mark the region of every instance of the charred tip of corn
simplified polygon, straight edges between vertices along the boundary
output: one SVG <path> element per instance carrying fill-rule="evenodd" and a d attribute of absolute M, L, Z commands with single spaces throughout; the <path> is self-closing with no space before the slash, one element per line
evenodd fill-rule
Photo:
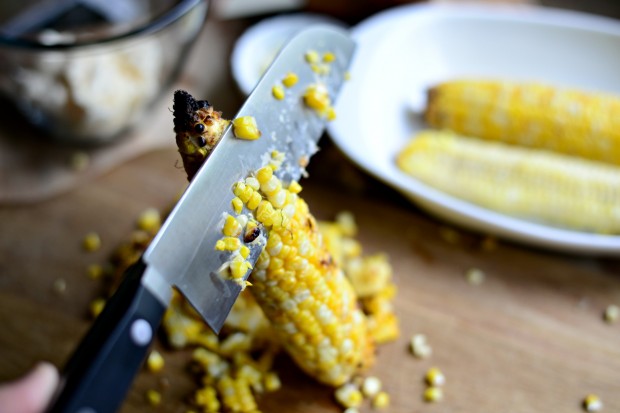
<path fill-rule="evenodd" d="M 174 128 L 175 132 L 187 131 L 191 129 L 196 120 L 196 111 L 201 108 L 205 108 L 211 106 L 207 100 L 196 100 L 189 92 L 182 90 L 174 91 L 173 106 Z"/>

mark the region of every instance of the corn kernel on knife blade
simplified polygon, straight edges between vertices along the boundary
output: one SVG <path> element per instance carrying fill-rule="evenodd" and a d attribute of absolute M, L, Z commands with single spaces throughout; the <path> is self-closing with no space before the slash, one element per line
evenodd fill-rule
<path fill-rule="evenodd" d="M 221 140 L 194 178 L 149 247 L 137 263 L 126 271 L 122 282 L 65 366 L 57 392 L 46 413 L 112 413 L 119 407 L 140 366 L 172 296 L 172 286 L 178 287 L 214 331 L 219 331 L 241 290 L 240 285 L 221 276 L 220 270 L 231 255 L 214 249 L 216 241 L 221 238 L 224 213 L 232 213 L 233 185 L 266 164 L 266 159 L 274 149 L 287 155 L 276 175 L 285 182 L 299 179 L 309 158 L 317 149 L 316 143 L 325 129 L 326 120 L 304 104 L 302 97 L 307 85 L 319 82 L 326 86 L 333 101 L 342 85 L 355 47 L 347 32 L 339 28 L 322 25 L 307 29 L 297 35 L 283 48 L 235 117 L 254 116 L 264 136 L 254 142 L 236 139 L 230 126 L 225 132 Z M 304 53 L 310 50 L 333 53 L 336 57 L 327 74 L 319 76 L 304 59 Z M 272 96 L 272 89 L 289 72 L 296 72 L 299 82 L 286 91 L 286 98 L 280 102 Z M 262 244 L 249 244 L 251 252 L 249 260 L 253 265 L 259 256 Z"/>

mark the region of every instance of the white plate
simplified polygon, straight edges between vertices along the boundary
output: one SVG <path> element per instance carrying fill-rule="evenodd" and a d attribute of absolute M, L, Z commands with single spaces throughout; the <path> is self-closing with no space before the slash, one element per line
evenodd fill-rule
<path fill-rule="evenodd" d="M 469 228 L 515 241 L 565 252 L 602 255 L 620 253 L 620 237 L 600 235 L 560 229 L 525 221 L 497 213 L 460 200 L 429 187 L 400 171 L 395 164 L 395 157 L 415 132 L 425 126 L 416 112 L 423 108 L 426 88 L 438 82 L 461 76 L 489 77 L 522 80 L 535 80 L 557 85 L 565 85 L 620 94 L 620 23 L 611 19 L 572 12 L 534 7 L 496 6 L 415 5 L 399 7 L 377 14 L 353 28 L 352 33 L 359 46 L 350 71 L 352 75 L 350 83 L 345 85 L 336 105 L 337 120 L 328 125 L 330 137 L 359 166 L 405 194 L 423 208 L 447 220 Z"/>
<path fill-rule="evenodd" d="M 247 29 L 236 42 L 231 55 L 231 65 L 233 76 L 239 88 L 245 95 L 249 95 L 277 54 L 286 41 L 299 31 L 315 24 L 322 23 L 345 27 L 344 23 L 328 16 L 311 13 L 295 13 L 279 15 L 265 19 Z"/>

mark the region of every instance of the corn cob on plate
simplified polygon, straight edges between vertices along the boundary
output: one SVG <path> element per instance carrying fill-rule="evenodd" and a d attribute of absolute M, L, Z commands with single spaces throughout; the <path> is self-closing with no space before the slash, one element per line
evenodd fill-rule
<path fill-rule="evenodd" d="M 533 7 L 444 7 L 433 5 L 413 5 L 396 8 L 374 16 L 353 29 L 353 36 L 359 46 L 351 68 L 351 84 L 340 97 L 336 110 L 339 117 L 328 126 L 329 134 L 346 155 L 364 169 L 401 192 L 419 206 L 444 219 L 475 230 L 531 245 L 562 251 L 584 254 L 617 254 L 620 250 L 620 237 L 559 228 L 514 217 L 474 205 L 435 189 L 401 171 L 396 164 L 396 156 L 416 132 L 430 127 L 422 117 L 429 88 L 447 80 L 466 77 L 531 81 L 589 91 L 602 91 L 620 96 L 620 81 L 615 74 L 620 68 L 620 57 L 615 51 L 620 49 L 620 23 L 586 14 Z"/>

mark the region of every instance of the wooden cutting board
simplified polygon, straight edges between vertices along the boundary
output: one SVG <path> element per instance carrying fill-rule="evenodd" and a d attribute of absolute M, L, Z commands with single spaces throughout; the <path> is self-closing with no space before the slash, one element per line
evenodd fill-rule
<path fill-rule="evenodd" d="M 441 235 L 445 225 L 424 214 L 396 194 L 356 170 L 336 150 L 324 141 L 325 148 L 313 161 L 303 194 L 317 217 L 328 220 L 341 210 L 351 210 L 357 218 L 365 253 L 388 251 L 399 290 L 395 304 L 402 332 L 400 339 L 379 348 L 377 361 L 371 372 L 381 378 L 392 399 L 390 412 L 530 412 L 534 411 L 579 412 L 582 398 L 589 393 L 598 393 L 606 406 L 605 411 L 620 411 L 620 324 L 610 325 L 602 321 L 602 312 L 609 303 L 620 303 L 619 261 L 574 258 L 502 243 L 493 251 L 480 250 L 481 236 L 462 232 L 459 243 L 448 242 Z M 167 149 L 141 157 L 67 195 L 48 202 L 25 207 L 0 209 L 3 230 L 0 245 L 0 381 L 17 377 L 42 358 L 61 366 L 88 326 L 87 304 L 102 292 L 102 284 L 85 276 L 86 265 L 103 260 L 129 233 L 139 212 L 150 206 L 165 208 L 184 185 L 184 175 L 175 165 L 177 154 Z M 121 411 L 128 413 L 150 411 L 183 413 L 195 384 L 185 369 L 190 354 L 163 349 L 168 363 L 160 374 L 140 373 Z M 277 362 L 284 384 L 283 390 L 260 398 L 260 410 L 315 413 L 341 411 L 332 399 L 332 391 L 305 377 L 284 355 Z M 433 406 L 422 402 L 424 372 L 431 366 L 439 367 L 447 378 L 444 401 Z M 408 342 L 413 333 L 426 333 L 434 352 L 428 360 L 417 360 L 408 352 Z M 104 247 L 96 253 L 85 253 L 80 246 L 83 235 L 93 229 L 101 235 Z M 485 282 L 475 287 L 465 282 L 464 271 L 475 266 L 487 274 Z M 163 405 L 155 409 L 146 404 L 143 393 L 151 387 L 163 390 Z M 53 288 L 57 279 L 66 281 L 66 292 L 59 294 Z"/>

